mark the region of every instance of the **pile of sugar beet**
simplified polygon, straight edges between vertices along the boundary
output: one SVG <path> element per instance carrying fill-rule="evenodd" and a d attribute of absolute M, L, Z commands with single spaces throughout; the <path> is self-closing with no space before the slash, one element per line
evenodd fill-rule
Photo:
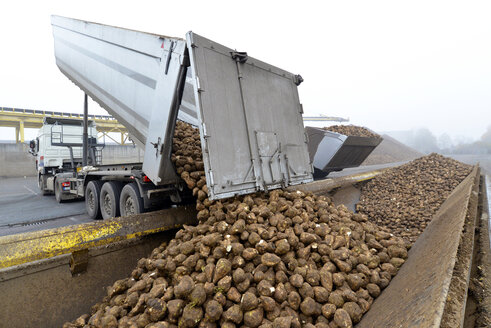
<path fill-rule="evenodd" d="M 366 214 L 372 222 L 389 229 L 393 234 L 402 237 L 408 244 L 413 244 L 429 223 L 442 204 L 450 194 L 472 171 L 472 166 L 465 164 L 438 154 L 434 153 L 412 161 L 404 165 L 393 168 L 371 180 L 362 189 L 360 199 L 357 205 L 357 212 Z"/>
<path fill-rule="evenodd" d="M 373 138 L 381 138 L 380 135 L 379 135 L 364 127 L 357 126 L 353 125 L 333 125 L 331 126 L 322 128 L 325 130 L 334 132 L 349 136 L 355 136 Z"/>
<path fill-rule="evenodd" d="M 260 193 L 219 201 L 210 201 L 207 197 L 199 134 L 192 126 L 179 122 L 176 129 L 172 159 L 180 175 L 197 199 L 199 225 L 183 227 L 169 243 L 154 249 L 149 257 L 140 259 L 129 277 L 115 282 L 108 290 L 102 302 L 93 306 L 90 314 L 83 315 L 63 327 L 128 327 L 153 328 L 176 327 L 351 327 L 369 310 L 374 300 L 389 284 L 408 255 L 403 240 L 367 221 L 367 216 L 352 213 L 343 205 L 335 207 L 329 198 L 296 191 L 275 190 L 268 193 Z"/>

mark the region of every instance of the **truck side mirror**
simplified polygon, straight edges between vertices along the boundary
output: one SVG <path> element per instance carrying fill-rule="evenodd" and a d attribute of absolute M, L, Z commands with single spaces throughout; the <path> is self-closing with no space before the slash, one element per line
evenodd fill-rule
<path fill-rule="evenodd" d="M 30 148 L 28 152 L 34 156 L 37 156 L 38 149 L 37 149 L 38 144 L 37 140 L 32 140 L 29 142 L 29 146 Z"/>

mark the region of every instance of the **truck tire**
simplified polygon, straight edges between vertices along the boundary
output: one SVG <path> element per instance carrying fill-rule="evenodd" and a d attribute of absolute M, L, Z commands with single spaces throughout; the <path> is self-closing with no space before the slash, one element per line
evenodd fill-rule
<path fill-rule="evenodd" d="M 121 216 L 126 216 L 138 214 L 143 213 L 144 211 L 143 199 L 142 198 L 138 186 L 134 183 L 128 183 L 123 187 L 120 198 L 120 206 Z"/>
<path fill-rule="evenodd" d="M 41 195 L 43 195 L 44 196 L 49 194 L 49 189 L 48 191 L 45 187 L 45 179 L 44 175 L 39 174 L 38 177 L 38 186 L 41 193 Z"/>
<path fill-rule="evenodd" d="M 54 182 L 54 188 L 55 198 L 58 203 L 63 203 L 64 201 L 62 194 L 61 189 L 60 183 L 56 180 Z"/>
<path fill-rule="evenodd" d="M 101 217 L 100 202 L 99 202 L 101 191 L 102 186 L 102 182 L 98 180 L 91 180 L 87 185 L 85 191 L 85 199 L 86 211 L 90 219 L 95 220 L 99 220 Z"/>
<path fill-rule="evenodd" d="M 105 219 L 113 218 L 119 216 L 120 212 L 120 196 L 122 187 L 122 183 L 113 181 L 108 181 L 103 184 L 101 189 L 100 200 L 100 206 L 101 210 L 102 218 Z"/>

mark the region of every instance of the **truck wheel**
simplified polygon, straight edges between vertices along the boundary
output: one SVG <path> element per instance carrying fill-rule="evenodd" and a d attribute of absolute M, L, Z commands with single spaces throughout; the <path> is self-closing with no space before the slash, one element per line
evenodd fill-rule
<path fill-rule="evenodd" d="M 61 187 L 60 183 L 56 180 L 54 182 L 54 188 L 55 198 L 58 203 L 60 203 L 64 202 L 64 200 L 62 196 Z"/>
<path fill-rule="evenodd" d="M 44 196 L 49 194 L 49 192 L 45 187 L 45 180 L 44 176 L 40 174 L 38 178 L 38 186 L 40 190 L 42 195 Z"/>
<path fill-rule="evenodd" d="M 91 180 L 87 185 L 85 191 L 85 201 L 87 214 L 88 214 L 90 219 L 97 220 L 101 218 L 101 213 L 99 201 L 101 192 L 102 182 L 98 180 Z"/>
<path fill-rule="evenodd" d="M 144 211 L 143 200 L 140 194 L 138 186 L 134 183 L 129 183 L 124 186 L 121 193 L 120 202 L 120 206 L 121 216 L 126 216 L 138 214 L 142 213 Z"/>
<path fill-rule="evenodd" d="M 119 203 L 120 205 L 120 197 L 122 186 L 120 182 L 109 181 L 104 183 L 101 190 L 100 201 L 100 206 L 103 219 L 107 219 L 119 216 L 120 208 Z"/>

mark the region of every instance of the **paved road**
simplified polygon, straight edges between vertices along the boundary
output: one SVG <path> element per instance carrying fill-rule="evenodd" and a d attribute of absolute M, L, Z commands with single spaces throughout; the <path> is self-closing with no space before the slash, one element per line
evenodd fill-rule
<path fill-rule="evenodd" d="M 35 177 L 28 177 L 26 178 L 12 178 L 0 179 L 0 236 L 4 235 L 45 229 L 86 222 L 90 222 L 85 213 L 85 205 L 83 201 L 75 201 L 59 204 L 52 195 L 46 196 L 41 195 L 37 186 L 37 181 Z"/>

